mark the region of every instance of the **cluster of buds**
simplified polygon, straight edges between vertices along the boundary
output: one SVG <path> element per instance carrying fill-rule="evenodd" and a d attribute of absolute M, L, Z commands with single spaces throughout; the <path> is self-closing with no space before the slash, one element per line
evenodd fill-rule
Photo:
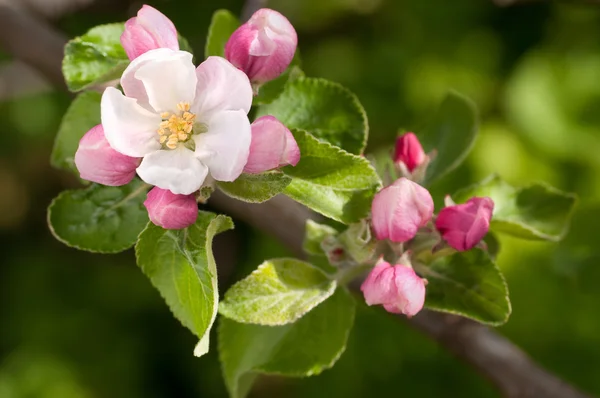
<path fill-rule="evenodd" d="M 455 204 L 447 196 L 446 205 L 435 217 L 433 199 L 428 191 L 414 180 L 424 175 L 429 160 L 416 136 L 412 133 L 406 133 L 397 139 L 394 156 L 395 164 L 405 171 L 404 175 L 376 194 L 372 204 L 371 215 L 371 225 L 375 238 L 388 243 L 394 250 L 394 265 L 380 259 L 360 288 L 368 305 L 382 304 L 387 311 L 412 316 L 421 310 L 424 304 L 426 280 L 417 275 L 411 266 L 410 251 L 405 251 L 403 247 L 411 247 L 411 241 L 417 236 L 430 235 L 426 241 L 433 243 L 427 248 L 432 251 L 446 244 L 458 251 L 467 251 L 477 246 L 488 232 L 494 206 L 493 201 L 487 197 L 473 197 L 463 204 Z"/>
<path fill-rule="evenodd" d="M 198 202 L 207 199 L 204 194 L 212 185 L 214 180 L 233 181 L 243 172 L 255 174 L 298 163 L 300 158 L 299 148 L 291 132 L 273 116 L 264 116 L 250 124 L 248 140 L 241 136 L 243 129 L 230 125 L 241 117 L 230 112 L 219 119 L 214 117 L 216 108 L 221 107 L 226 111 L 243 109 L 247 113 L 250 107 L 252 95 L 260 85 L 281 75 L 289 65 L 296 51 L 297 37 L 294 28 L 284 16 L 270 9 L 261 9 L 233 33 L 226 45 L 226 59 L 210 56 L 181 87 L 158 83 L 151 87 L 186 92 L 186 86 L 198 85 L 195 105 L 181 98 L 175 105 L 161 110 L 155 118 L 157 124 L 152 130 L 146 121 L 147 108 L 154 108 L 155 103 L 146 103 L 137 115 L 128 116 L 126 123 L 95 126 L 82 137 L 75 158 L 75 163 L 81 178 L 104 185 L 117 186 L 127 184 L 138 174 L 142 180 L 154 186 L 148 193 L 145 205 L 153 223 L 167 229 L 181 229 L 195 223 L 198 213 Z M 154 96 L 168 98 L 167 93 L 145 92 L 148 81 L 142 82 L 139 70 L 155 61 L 156 76 L 174 58 L 191 58 L 190 54 L 179 51 L 178 33 L 172 21 L 153 7 L 144 4 L 135 17 L 126 22 L 121 42 L 128 57 L 132 62 L 121 79 L 128 106 L 134 107 Z M 115 105 L 121 93 L 111 88 L 104 93 L 102 101 L 102 121 L 115 121 L 104 114 L 110 111 L 120 117 L 130 110 Z M 187 158 L 179 157 L 172 161 L 160 161 L 173 153 L 185 153 Z M 211 115 L 214 126 L 207 126 L 200 118 L 207 117 L 203 112 Z M 124 145 L 115 145 L 115 136 L 130 147 L 128 151 L 123 151 Z M 146 137 L 134 135 L 139 131 L 151 130 L 153 134 Z M 228 129 L 240 133 L 234 140 L 227 137 Z M 196 148 L 198 142 L 212 146 L 204 150 Z M 148 156 L 148 147 L 163 150 Z M 130 137 L 114 133 L 125 128 Z M 199 90 L 212 88 L 212 92 L 205 95 Z M 197 137 L 205 133 L 208 139 L 197 141 Z M 150 165 L 150 156 L 155 163 Z"/>

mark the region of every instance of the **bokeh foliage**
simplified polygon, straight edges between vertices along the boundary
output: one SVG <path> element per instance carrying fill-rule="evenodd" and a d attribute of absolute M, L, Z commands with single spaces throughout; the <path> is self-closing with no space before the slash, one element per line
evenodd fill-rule
<path fill-rule="evenodd" d="M 436 199 L 496 172 L 514 186 L 543 180 L 560 189 L 577 192 L 582 199 L 567 240 L 559 244 L 527 242 L 501 236 L 498 263 L 507 277 L 513 309 L 510 321 L 499 329 L 546 367 L 591 393 L 600 394 L 600 319 L 597 315 L 600 250 L 596 233 L 600 212 L 600 15 L 600 7 L 547 2 L 502 9 L 488 1 L 404 0 L 271 0 L 270 5 L 286 14 L 298 30 L 304 70 L 308 76 L 320 76 L 340 83 L 356 93 L 369 115 L 370 151 L 390 144 L 399 129 L 418 132 L 432 121 L 434 108 L 450 88 L 471 97 L 481 113 L 480 135 L 465 164 L 431 189 Z M 132 251 L 116 255 L 94 255 L 70 249 L 53 240 L 45 225 L 45 208 L 60 189 L 77 186 L 79 182 L 47 165 L 55 133 L 70 99 L 66 94 L 51 91 L 0 102 L 3 144 L 0 148 L 0 230 L 2 252 L 0 269 L 0 397 L 210 397 L 226 395 L 214 348 L 207 357 L 195 359 L 188 348 L 196 343 L 194 336 L 179 325 L 137 266 Z M 440 347 L 385 313 L 359 304 L 348 347 L 338 364 L 318 377 L 304 379 L 260 378 L 251 396 L 330 397 L 365 397 L 375 391 L 408 396 L 498 396 L 497 392 L 467 366 L 456 361 Z M 272 239 L 238 223 L 235 230 L 216 237 L 215 253 L 225 289 L 267 258 L 287 256 L 285 250 Z M 212 11 L 225 7 L 239 15 L 242 1 L 148 1 L 170 17 L 198 54 L 202 54 Z M 98 12 L 79 12 L 57 22 L 71 37 L 97 24 L 125 20 L 129 15 L 124 7 Z"/>

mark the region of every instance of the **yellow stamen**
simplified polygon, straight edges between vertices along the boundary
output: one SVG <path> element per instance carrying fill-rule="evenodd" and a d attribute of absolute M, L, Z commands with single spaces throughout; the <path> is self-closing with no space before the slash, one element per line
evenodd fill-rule
<path fill-rule="evenodd" d="M 190 112 L 190 104 L 186 102 L 181 102 L 177 104 L 177 112 L 162 112 L 160 115 L 162 120 L 157 131 L 159 135 L 159 142 L 163 145 L 170 149 L 174 149 L 181 143 L 187 142 L 190 139 L 196 117 L 196 115 Z"/>

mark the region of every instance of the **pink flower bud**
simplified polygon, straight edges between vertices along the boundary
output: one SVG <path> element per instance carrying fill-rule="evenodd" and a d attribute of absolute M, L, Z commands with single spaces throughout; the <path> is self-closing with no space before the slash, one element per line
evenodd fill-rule
<path fill-rule="evenodd" d="M 398 243 L 408 241 L 416 235 L 418 229 L 426 225 L 432 217 L 434 206 L 433 199 L 426 189 L 409 179 L 402 177 L 397 180 L 391 185 L 383 189 L 375 195 L 372 205 L 372 226 L 376 238 L 380 240 L 388 239 Z"/>
<path fill-rule="evenodd" d="M 394 163 L 403 162 L 409 171 L 411 172 L 426 160 L 426 155 L 418 139 L 414 133 L 408 132 L 397 138 L 395 146 L 394 157 Z"/>
<path fill-rule="evenodd" d="M 257 174 L 269 170 L 288 165 L 296 165 L 300 159 L 300 150 L 291 132 L 278 120 L 272 116 L 264 116 L 255 120 L 251 125 L 251 141 L 249 157 L 243 172 Z"/>
<path fill-rule="evenodd" d="M 179 50 L 178 35 L 175 27 L 171 20 L 154 8 L 144 4 L 137 14 L 137 17 L 130 18 L 125 24 L 125 29 L 121 37 L 121 42 L 129 59 L 133 60 L 148 51 L 159 48 L 169 48 L 173 50 Z"/>
<path fill-rule="evenodd" d="M 297 35 L 292 25 L 283 15 L 271 9 L 263 8 L 254 13 L 248 22 L 239 27 L 230 37 L 225 48 L 225 57 L 235 66 L 244 71 L 253 83 L 261 84 L 274 79 L 283 73 L 292 61 L 297 45 Z"/>
<path fill-rule="evenodd" d="M 120 153 L 112 149 L 105 137 L 102 125 L 97 125 L 87 132 L 79 142 L 79 146 L 74 157 L 74 161 L 82 179 L 110 186 L 118 186 L 127 184 L 134 178 L 136 171 L 141 159 L 127 156 Z"/>
<path fill-rule="evenodd" d="M 425 297 L 425 287 L 426 281 L 418 276 L 414 271 L 412 267 L 404 265 L 398 265 L 392 266 L 387 262 L 380 260 L 373 269 L 361 286 L 361 290 L 368 305 L 383 305 L 386 311 L 393 313 L 401 313 L 411 317 L 415 315 L 423 308 Z"/>
<path fill-rule="evenodd" d="M 454 205 L 443 208 L 439 213 L 436 220 L 436 227 L 444 239 L 450 246 L 459 251 L 464 251 L 469 250 L 476 246 L 488 232 L 494 206 L 494 202 L 488 197 L 474 197 L 463 204 Z"/>
<path fill-rule="evenodd" d="M 193 194 L 187 195 L 174 194 L 170 191 L 155 187 L 148 192 L 144 205 L 147 208 L 149 217 L 154 224 L 166 229 L 183 229 L 195 223 L 198 215 L 198 208 L 196 200 Z"/>

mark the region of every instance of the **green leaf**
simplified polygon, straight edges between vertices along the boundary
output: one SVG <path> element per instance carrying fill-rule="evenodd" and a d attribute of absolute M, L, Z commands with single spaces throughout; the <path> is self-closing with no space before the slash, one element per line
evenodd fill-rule
<path fill-rule="evenodd" d="M 310 131 L 316 138 L 332 144 L 354 154 L 361 154 L 366 145 L 368 133 L 368 124 L 366 114 L 362 106 L 354 94 L 339 84 L 322 79 L 301 77 L 288 82 L 280 96 L 270 104 L 261 106 L 258 110 L 257 117 L 265 115 L 273 115 L 290 128 L 295 128 Z"/>
<path fill-rule="evenodd" d="M 347 152 L 317 139 L 307 132 L 299 130 L 292 130 L 301 152 L 300 162 L 294 167 L 288 166 L 282 169 L 284 173 L 293 178 L 291 183 L 287 186 L 284 192 L 287 196 L 328 217 L 346 224 L 358 221 L 368 215 L 373 196 L 381 184 L 379 177 L 368 161 L 364 158 Z"/>
<path fill-rule="evenodd" d="M 336 282 L 331 280 L 319 269 L 308 263 L 296 259 L 286 258 L 265 261 L 251 274 L 231 287 L 226 293 L 219 307 L 219 313 L 238 322 L 274 326 L 294 322 L 334 293 Z"/>
<path fill-rule="evenodd" d="M 217 184 L 222 191 L 229 196 L 246 202 L 255 203 L 260 203 L 268 200 L 280 193 L 290 184 L 291 178 L 280 172 L 268 172 L 260 174 L 243 174 L 233 182 L 218 182 Z"/>
<path fill-rule="evenodd" d="M 482 182 L 458 192 L 453 198 L 459 204 L 474 196 L 487 196 L 493 199 L 495 205 L 492 220 L 490 225 L 491 231 L 502 232 L 525 239 L 557 241 L 563 238 L 567 231 L 572 213 L 577 200 L 576 195 L 563 192 L 542 183 L 537 183 L 526 187 L 516 188 L 503 181 L 497 175 L 493 175 Z"/>
<path fill-rule="evenodd" d="M 292 81 L 304 76 L 304 73 L 301 69 L 301 63 L 298 49 L 297 48 L 294 57 L 288 67 L 281 76 L 262 85 L 258 89 L 258 94 L 253 97 L 253 105 L 264 105 L 273 102 L 283 91 L 287 82 Z"/>
<path fill-rule="evenodd" d="M 440 178 L 460 165 L 464 160 L 474 144 L 477 132 L 477 119 L 475 105 L 467 98 L 457 93 L 450 92 L 440 106 L 431 125 L 421 134 L 419 134 L 419 138 L 426 152 L 436 151 L 436 155 L 428 166 L 424 185 L 428 185 Z"/>
<path fill-rule="evenodd" d="M 198 356 L 205 354 L 208 350 L 208 336 L 217 313 L 218 299 L 217 271 L 212 249 L 212 239 L 219 233 L 233 228 L 233 221 L 228 217 L 208 212 L 200 211 L 196 223 L 183 230 L 167 230 L 150 223 L 141 234 L 135 249 L 138 265 L 167 303 L 176 318 L 201 339 L 194 354 Z"/>
<path fill-rule="evenodd" d="M 488 254 L 478 248 L 465 252 L 461 252 L 440 258 L 427 266 L 417 264 L 416 269 L 428 282 L 426 290 L 426 307 L 435 310 L 461 315 L 489 325 L 499 325 L 506 322 L 511 312 L 507 286 L 503 276 Z"/>
<path fill-rule="evenodd" d="M 193 54 L 193 49 L 186 38 L 179 34 L 178 35 L 178 40 L 179 48 L 181 51 L 185 51 L 190 53 Z"/>
<path fill-rule="evenodd" d="M 81 138 L 93 127 L 100 124 L 100 106 L 101 94 L 94 91 L 87 91 L 79 94 L 73 101 L 63 117 L 58 133 L 55 139 L 54 145 L 51 156 L 51 165 L 57 168 L 77 172 L 74 162 L 74 156 Z"/>
<path fill-rule="evenodd" d="M 225 381 L 231 397 L 241 398 L 247 395 L 258 373 L 263 373 L 299 377 L 316 375 L 333 366 L 345 349 L 347 339 L 354 322 L 355 304 L 351 296 L 343 289 L 338 289 L 331 297 L 295 323 L 282 326 L 272 327 L 238 323 L 226 318 L 221 318 L 219 328 L 219 353 Z"/>
<path fill-rule="evenodd" d="M 231 35 L 240 25 L 239 19 L 226 9 L 220 9 L 215 11 L 212 17 L 208 32 L 208 35 L 205 48 L 205 57 L 214 56 L 224 57 L 225 46 Z"/>
<path fill-rule="evenodd" d="M 114 253 L 122 251 L 132 246 L 148 221 L 147 211 L 143 205 L 148 186 L 137 179 L 124 186 L 118 187 L 111 187 L 94 184 L 83 190 L 70 190 L 62 192 L 53 200 L 48 209 L 48 223 L 51 231 L 57 239 L 69 246 L 93 252 Z"/>
<path fill-rule="evenodd" d="M 94 85 L 114 80 L 119 79 L 129 63 L 129 60 L 120 42 L 120 37 L 124 30 L 124 23 L 113 23 L 111 24 L 97 26 L 91 29 L 87 33 L 68 42 L 65 47 L 65 56 L 63 60 L 62 69 L 69 91 L 79 91 Z"/>
<path fill-rule="evenodd" d="M 303 245 L 303 249 L 308 253 L 314 255 L 324 255 L 321 245 L 324 239 L 330 236 L 336 236 L 340 233 L 335 229 L 327 225 L 317 223 L 310 219 L 306 221 L 305 234 Z"/>

